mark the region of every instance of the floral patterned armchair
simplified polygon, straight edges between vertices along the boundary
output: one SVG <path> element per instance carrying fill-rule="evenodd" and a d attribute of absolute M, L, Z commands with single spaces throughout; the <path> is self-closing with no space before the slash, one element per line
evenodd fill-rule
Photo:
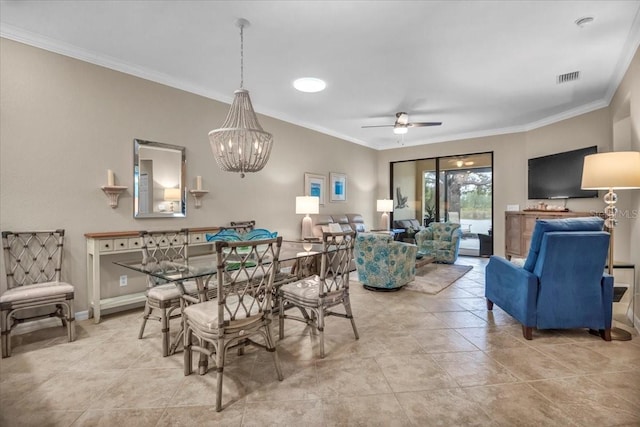
<path fill-rule="evenodd" d="M 359 233 L 356 237 L 354 255 L 359 281 L 369 290 L 395 290 L 414 280 L 415 276 L 415 264 L 417 252 L 417 247 L 412 244 L 394 241 L 392 236 L 388 234 L 368 233 Z"/>
<path fill-rule="evenodd" d="M 448 222 L 435 222 L 430 224 L 427 228 L 416 233 L 415 237 L 419 252 L 427 256 L 434 256 L 436 262 L 447 263 L 452 264 L 457 260 L 459 249 L 461 235 L 460 224 Z"/>

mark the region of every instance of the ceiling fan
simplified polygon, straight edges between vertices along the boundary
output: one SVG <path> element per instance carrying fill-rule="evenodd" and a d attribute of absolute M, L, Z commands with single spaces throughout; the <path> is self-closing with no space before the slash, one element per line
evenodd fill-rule
<path fill-rule="evenodd" d="M 408 128 L 415 127 L 440 126 L 443 122 L 409 122 L 409 118 L 407 112 L 397 112 L 396 115 L 396 122 L 392 125 L 384 125 L 362 126 L 362 128 L 387 127 L 394 127 L 393 132 L 396 134 L 405 134 L 408 132 Z"/>

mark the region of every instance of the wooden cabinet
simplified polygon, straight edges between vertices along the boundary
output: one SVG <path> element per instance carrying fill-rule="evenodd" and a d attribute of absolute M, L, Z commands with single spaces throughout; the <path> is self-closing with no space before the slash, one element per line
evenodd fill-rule
<path fill-rule="evenodd" d="M 535 225 L 537 219 L 553 219 L 575 217 L 589 217 L 595 215 L 590 212 L 569 212 L 547 211 L 507 211 L 505 214 L 505 255 L 507 259 L 511 259 L 511 257 L 526 258 L 530 246 L 531 238 Z"/>

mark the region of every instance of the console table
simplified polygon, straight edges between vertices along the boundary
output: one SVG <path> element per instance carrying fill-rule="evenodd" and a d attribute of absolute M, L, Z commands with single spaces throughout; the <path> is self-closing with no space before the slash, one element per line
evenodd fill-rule
<path fill-rule="evenodd" d="M 505 211 L 505 257 L 510 260 L 511 257 L 526 258 L 529 250 L 532 234 L 535 227 L 536 220 L 541 219 L 554 219 L 576 217 L 590 217 L 595 215 L 591 212 L 581 212 L 541 211 Z"/>
<path fill-rule="evenodd" d="M 89 312 L 89 317 L 93 317 L 95 322 L 99 324 L 102 310 L 117 308 L 145 302 L 146 298 L 145 292 L 136 292 L 109 298 L 102 298 L 100 273 L 102 264 L 109 262 L 109 258 L 115 255 L 130 253 L 140 253 L 141 259 L 141 240 L 139 236 L 139 231 L 123 231 L 119 232 L 85 233 L 87 248 L 87 281 Z M 199 246 L 211 245 L 205 238 L 206 233 L 217 232 L 221 227 L 205 227 L 188 229 L 189 239 L 187 249 Z"/>

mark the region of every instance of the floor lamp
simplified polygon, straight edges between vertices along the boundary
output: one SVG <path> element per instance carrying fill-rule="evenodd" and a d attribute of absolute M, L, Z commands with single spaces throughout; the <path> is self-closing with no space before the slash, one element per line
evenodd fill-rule
<path fill-rule="evenodd" d="M 377 200 L 377 212 L 382 212 L 381 219 L 381 227 L 385 230 L 390 230 L 389 223 L 389 214 L 393 209 L 393 200 L 385 199 Z"/>
<path fill-rule="evenodd" d="M 604 200 L 606 204 L 605 213 L 605 225 L 610 231 L 610 241 L 608 261 L 608 273 L 613 275 L 614 253 L 614 230 L 617 223 L 616 216 L 618 211 L 616 207 L 617 196 L 613 190 L 632 189 L 640 189 L 640 152 L 606 152 L 585 156 L 584 161 L 581 189 L 590 190 L 607 190 Z M 611 339 L 623 341 L 631 339 L 631 334 L 623 329 L 615 328 L 612 324 Z"/>
<path fill-rule="evenodd" d="M 303 241 L 306 239 L 313 237 L 312 230 L 312 221 L 309 214 L 319 214 L 319 197 L 311 196 L 296 196 L 296 214 L 304 214 L 305 216 L 302 221 L 302 231 L 301 236 Z M 311 245 L 308 245 L 310 249 L 304 248 L 308 251 L 311 249 Z"/>

